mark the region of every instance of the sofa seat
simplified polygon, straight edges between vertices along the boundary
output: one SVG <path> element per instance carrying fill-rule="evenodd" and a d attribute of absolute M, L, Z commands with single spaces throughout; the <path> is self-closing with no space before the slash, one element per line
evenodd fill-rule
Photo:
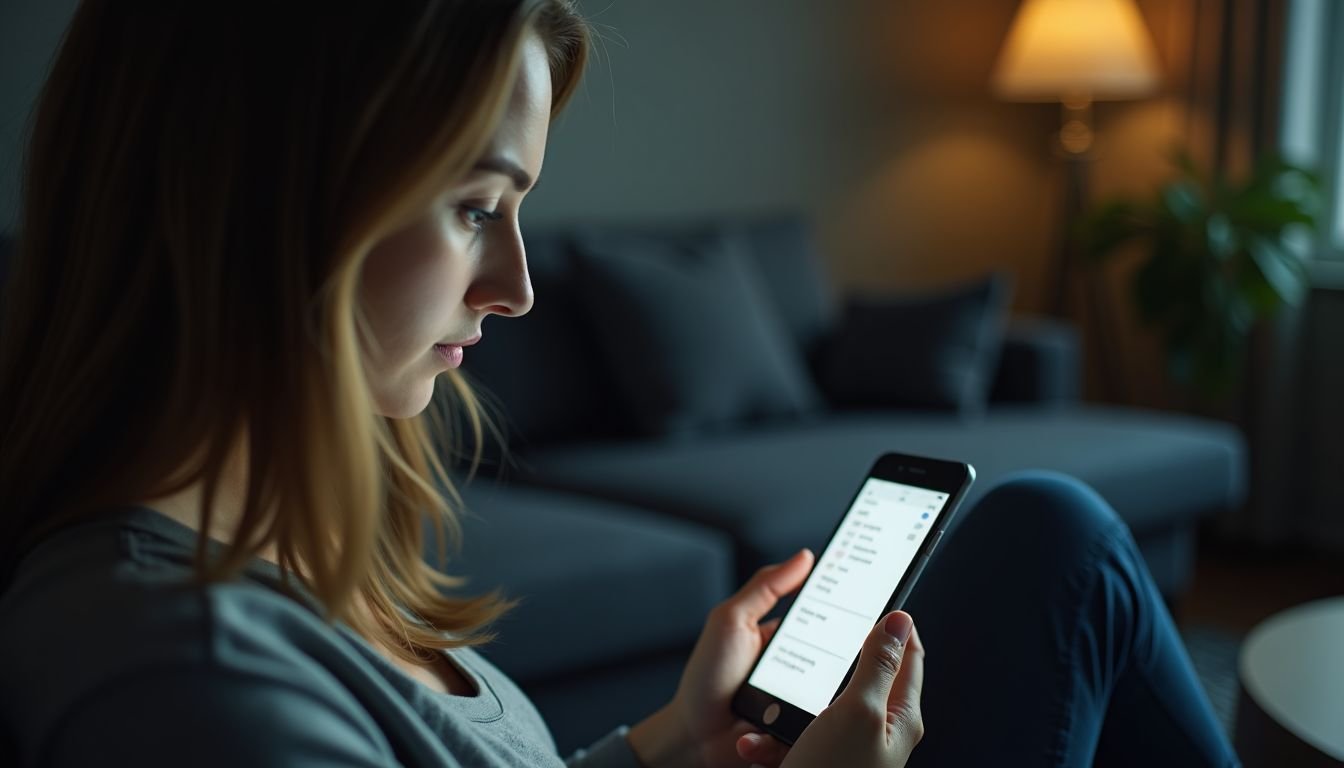
<path fill-rule="evenodd" d="M 944 413 L 834 412 L 806 421 L 678 443 L 660 441 L 562 447 L 528 453 L 528 483 L 583 492 L 644 507 L 727 531 L 738 544 L 739 579 L 761 564 L 784 558 L 803 545 L 820 548 L 874 458 L 884 451 L 896 451 L 969 461 L 979 472 L 964 511 L 1008 472 L 1025 469 L 1054 469 L 1086 481 L 1114 506 L 1138 539 L 1193 524 L 1201 515 L 1236 505 L 1244 495 L 1245 444 L 1236 429 L 1220 423 L 1168 413 L 1090 406 L 1051 408 L 1003 406 L 970 421 Z M 1154 570 L 1165 593 L 1183 586 L 1164 582 Z"/>
<path fill-rule="evenodd" d="M 498 484 L 488 477 L 479 477 L 461 489 L 468 510 L 463 520 L 464 545 L 461 557 L 450 557 L 448 573 L 470 577 L 465 590 L 475 594 L 498 586 L 521 603 L 497 624 L 498 638 L 481 652 L 521 683 L 686 647 L 698 636 L 708 611 L 733 589 L 733 552 L 728 538 L 712 529 L 609 502 Z"/>

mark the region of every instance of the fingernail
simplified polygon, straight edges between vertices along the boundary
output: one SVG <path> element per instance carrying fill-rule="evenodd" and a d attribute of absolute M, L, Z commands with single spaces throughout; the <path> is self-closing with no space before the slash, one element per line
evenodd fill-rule
<path fill-rule="evenodd" d="M 910 616 L 903 612 L 894 612 L 885 619 L 884 626 L 884 630 L 899 642 L 903 644 L 906 642 L 913 628 L 913 622 Z"/>
<path fill-rule="evenodd" d="M 758 734 L 753 733 L 744 734 L 743 738 L 753 747 L 758 745 L 761 741 L 762 737 Z"/>

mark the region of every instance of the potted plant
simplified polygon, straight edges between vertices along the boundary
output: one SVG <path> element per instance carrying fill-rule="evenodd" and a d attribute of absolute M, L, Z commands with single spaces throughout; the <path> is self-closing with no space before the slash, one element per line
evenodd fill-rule
<path fill-rule="evenodd" d="M 1083 218 L 1076 232 L 1082 256 L 1097 267 L 1127 243 L 1138 240 L 1145 252 L 1131 283 L 1132 298 L 1141 320 L 1158 331 L 1164 345 L 1169 375 L 1193 394 L 1212 401 L 1223 400 L 1244 368 L 1249 335 L 1256 323 L 1276 312 L 1283 304 L 1298 304 L 1307 292 L 1307 274 L 1298 249 L 1289 244 L 1295 230 L 1314 231 L 1320 200 L 1320 183 L 1314 173 L 1276 157 L 1265 157 L 1247 178 L 1236 183 L 1201 172 L 1186 153 L 1176 153 L 1177 176 L 1162 186 L 1151 200 L 1116 199 L 1102 204 Z"/>

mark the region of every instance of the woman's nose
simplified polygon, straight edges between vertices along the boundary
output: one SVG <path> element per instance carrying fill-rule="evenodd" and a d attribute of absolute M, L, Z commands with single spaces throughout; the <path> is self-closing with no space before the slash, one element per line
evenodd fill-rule
<path fill-rule="evenodd" d="M 465 299 L 467 305 L 478 312 L 514 317 L 524 315 L 531 309 L 534 297 L 527 268 L 525 248 L 520 234 L 516 230 L 512 236 L 499 238 L 488 244 L 475 277 L 466 294 Z"/>

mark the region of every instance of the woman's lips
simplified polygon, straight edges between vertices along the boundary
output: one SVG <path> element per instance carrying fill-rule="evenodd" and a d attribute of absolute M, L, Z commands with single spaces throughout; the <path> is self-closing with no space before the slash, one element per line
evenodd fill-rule
<path fill-rule="evenodd" d="M 434 349 L 450 368 L 457 368 L 463 362 L 463 348 L 478 343 L 482 337 L 480 333 L 463 341 L 458 342 L 436 343 Z"/>
<path fill-rule="evenodd" d="M 434 349 L 444 361 L 448 364 L 450 368 L 456 368 L 460 366 L 463 360 L 463 347 L 459 345 L 435 344 Z"/>

